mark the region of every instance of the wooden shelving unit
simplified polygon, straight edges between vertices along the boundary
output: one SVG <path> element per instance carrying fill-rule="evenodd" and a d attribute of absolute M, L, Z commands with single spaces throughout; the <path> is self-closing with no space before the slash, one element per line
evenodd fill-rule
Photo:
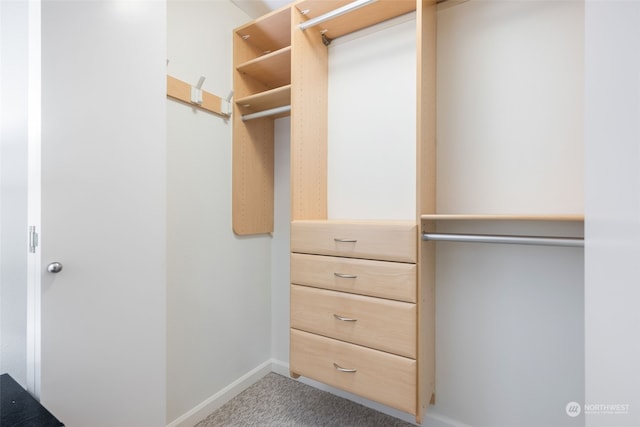
<path fill-rule="evenodd" d="M 233 36 L 234 70 L 233 143 L 233 188 L 232 195 L 233 211 L 232 218 L 234 232 L 239 235 L 246 235 L 268 233 L 273 232 L 273 199 L 274 119 L 289 114 L 282 113 L 244 121 L 243 115 L 259 112 L 290 104 L 291 94 L 291 7 L 287 6 L 273 12 L 235 30 Z"/>
<path fill-rule="evenodd" d="M 292 265 L 291 348 L 291 376 L 303 375 L 413 414 L 419 424 L 435 395 L 435 243 L 420 243 L 424 229 L 435 230 L 441 221 L 499 221 L 584 222 L 584 216 L 579 214 L 436 214 L 436 84 L 436 2 L 425 0 L 381 0 L 302 31 L 298 25 L 350 3 L 354 0 L 301 0 L 234 30 L 233 195 L 233 227 L 236 234 L 245 235 L 273 232 L 273 195 L 274 119 L 288 112 L 243 122 L 242 115 L 267 111 L 279 107 L 291 105 L 291 255 Z M 324 42 L 414 11 L 416 15 L 417 48 L 416 139 L 416 218 L 400 225 L 387 221 L 349 221 L 329 220 L 327 216 L 327 133 L 328 51 Z M 411 334 L 401 343 L 411 350 L 403 352 L 379 339 L 382 328 L 368 328 L 364 318 L 373 313 L 387 324 L 396 317 L 396 310 L 409 310 L 411 314 L 399 330 Z M 356 323 L 365 332 L 349 333 L 339 327 L 353 325 L 348 312 L 353 301 L 361 304 L 363 321 Z M 357 369 L 346 369 L 358 365 L 362 373 L 354 375 Z M 389 270 L 401 286 L 389 279 Z M 453 5 L 465 0 L 449 0 Z M 404 376 L 399 382 L 395 374 Z"/>
<path fill-rule="evenodd" d="M 302 31 L 298 25 L 350 2 L 346 1 L 304 0 L 293 4 L 292 23 L 292 78 L 291 101 L 292 109 L 291 144 L 292 292 L 301 290 L 300 286 L 320 288 L 335 308 L 352 297 L 373 308 L 367 310 L 390 322 L 396 315 L 379 308 L 389 303 L 388 299 L 403 299 L 397 306 L 413 311 L 412 320 L 403 330 L 412 330 L 411 339 L 403 344 L 411 344 L 416 351 L 407 357 L 375 340 L 363 347 L 358 333 L 342 337 L 337 330 L 318 332 L 299 322 L 300 299 L 292 300 L 291 358 L 290 365 L 292 377 L 305 376 L 360 395 L 412 414 L 420 422 L 433 398 L 435 390 L 435 320 L 433 259 L 436 253 L 430 248 L 423 252 L 418 244 L 421 207 L 416 213 L 416 219 L 403 225 L 407 230 L 399 230 L 393 221 L 328 220 L 327 207 L 327 107 L 328 55 L 321 34 L 333 39 L 416 10 L 416 29 L 420 42 L 417 47 L 418 108 L 416 112 L 419 128 L 416 136 L 416 155 L 419 163 L 418 180 L 421 184 L 416 206 L 435 207 L 435 119 L 435 2 L 419 0 L 379 0 L 347 14 Z M 374 294 L 374 277 L 379 278 L 381 287 L 392 286 L 380 274 L 392 267 L 409 271 L 405 285 L 410 289 L 408 298 Z M 362 373 L 354 375 L 340 371 L 328 360 L 350 367 L 358 366 Z M 406 375 L 401 385 L 389 376 L 390 372 Z M 363 333 L 381 334 L 376 328 L 365 332 L 368 323 L 362 319 Z M 380 356 L 391 363 L 383 367 L 375 362 Z M 327 319 L 337 328 L 346 326 L 333 318 Z M 341 272 L 359 276 L 352 284 L 347 276 Z M 360 282 L 362 298 L 353 295 Z M 311 276 L 308 280 L 300 278 L 298 274 Z M 308 347 L 317 345 L 311 355 Z M 401 257 L 405 250 L 411 255 Z"/>
<path fill-rule="evenodd" d="M 292 316 L 290 369 L 293 377 L 304 375 L 412 414 L 421 421 L 435 393 L 435 358 L 434 249 L 419 246 L 421 213 L 435 212 L 435 0 L 380 0 L 344 15 L 303 31 L 298 26 L 315 17 L 347 4 L 353 0 L 303 0 L 267 15 L 234 31 L 234 46 L 233 227 L 237 235 L 273 232 L 273 117 L 242 121 L 242 115 L 267 111 L 276 107 L 291 105 L 291 185 L 292 263 Z M 400 223 L 389 221 L 334 221 L 327 218 L 327 166 L 328 51 L 321 34 L 333 39 L 414 11 L 416 15 L 417 47 L 417 116 L 416 148 L 418 189 L 416 219 Z M 381 335 L 385 331 L 362 318 L 355 334 L 348 333 L 349 321 L 320 311 L 321 306 L 341 307 L 348 311 L 352 300 L 365 307 L 362 312 L 381 319 L 382 324 L 391 324 L 399 313 L 411 313 L 393 337 L 403 336 L 402 345 L 411 350 L 402 351 Z M 335 366 L 340 363 L 359 364 L 360 373 L 355 375 Z M 329 329 L 319 332 L 310 327 L 317 315 Z M 355 283 L 355 274 L 342 274 L 334 268 L 356 271 L 359 278 Z M 386 271 L 403 272 L 391 279 Z M 317 304 L 317 294 L 327 303 Z M 394 280 L 401 280 L 402 294 Z"/>
<path fill-rule="evenodd" d="M 291 175 L 292 285 L 291 373 L 294 378 L 303 375 L 413 414 L 419 424 L 435 394 L 435 244 L 421 241 L 424 230 L 436 230 L 438 221 L 493 221 L 584 222 L 584 215 L 577 214 L 436 214 L 436 84 L 436 2 L 425 0 L 378 0 L 349 13 L 303 30 L 299 29 L 300 24 L 352 2 L 348 0 L 301 0 L 235 30 L 234 43 L 233 229 L 240 236 L 273 232 L 273 195 L 274 119 L 288 113 L 244 121 L 241 116 L 291 105 Z M 400 226 L 389 221 L 349 221 L 329 220 L 327 216 L 327 161 L 328 56 L 326 38 L 333 39 L 411 12 L 415 12 L 417 37 L 416 178 L 416 218 Z M 348 313 L 337 316 L 335 310 L 348 312 L 352 301 L 362 305 L 365 315 L 374 313 L 386 322 L 395 319 L 395 310 L 411 310 L 410 322 L 402 326 L 401 331 L 411 330 L 410 337 L 401 343 L 411 350 L 404 353 L 374 337 L 383 331 L 375 326 L 368 330 L 365 319 L 357 324 L 365 332 L 350 334 L 339 328 L 349 324 Z M 360 364 L 360 377 L 335 367 L 341 357 L 348 368 Z M 385 272 L 400 270 L 402 293 Z M 399 384 L 390 373 L 403 372 L 404 380 Z"/>

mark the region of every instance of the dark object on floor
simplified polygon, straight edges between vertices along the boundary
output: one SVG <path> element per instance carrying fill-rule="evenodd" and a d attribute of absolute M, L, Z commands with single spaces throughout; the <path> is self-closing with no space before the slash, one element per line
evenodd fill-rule
<path fill-rule="evenodd" d="M 0 426 L 5 427 L 64 427 L 64 424 L 57 419 L 25 390 L 8 374 L 2 374 L 0 377 Z"/>

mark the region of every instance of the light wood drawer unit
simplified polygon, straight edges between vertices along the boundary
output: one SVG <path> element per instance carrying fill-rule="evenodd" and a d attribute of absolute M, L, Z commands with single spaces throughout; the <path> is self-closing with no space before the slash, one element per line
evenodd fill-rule
<path fill-rule="evenodd" d="M 416 414 L 416 361 L 403 357 L 297 330 L 291 329 L 291 355 L 290 366 L 292 371 L 316 380 L 412 414 Z M 338 369 L 355 370 L 355 372 L 345 372 Z"/>
<path fill-rule="evenodd" d="M 414 221 L 360 221 L 305 220 L 291 222 L 291 338 L 290 365 L 293 376 L 303 375 L 407 412 L 417 415 L 417 361 L 418 351 L 417 328 L 417 255 L 418 227 Z"/>
<path fill-rule="evenodd" d="M 412 358 L 416 358 L 416 304 L 409 303 L 332 291 L 296 285 L 291 285 L 291 327 Z"/>
<path fill-rule="evenodd" d="M 383 222 L 365 221 L 360 222 L 352 221 L 345 222 L 344 221 L 293 221 L 291 227 L 291 251 L 298 253 L 316 254 L 368 259 L 415 263 L 417 256 L 417 224 L 413 221 L 387 221 Z"/>
<path fill-rule="evenodd" d="M 342 16 L 324 21 L 321 26 L 302 32 L 299 26 L 352 0 L 299 0 L 234 30 L 234 50 L 233 163 L 233 230 L 241 235 L 273 232 L 273 195 L 274 119 L 283 114 L 277 107 L 291 106 L 290 170 L 291 256 L 291 325 L 290 368 L 293 378 L 303 375 L 415 415 L 419 425 L 434 393 L 435 375 L 435 268 L 435 244 L 421 242 L 420 215 L 436 212 L 436 104 L 436 2 L 423 0 L 379 0 Z M 386 220 L 381 212 L 369 211 L 366 217 L 380 220 L 330 220 L 328 174 L 332 158 L 328 157 L 329 59 L 326 38 L 310 36 L 323 29 L 330 40 L 415 10 L 416 74 L 415 216 L 408 211 L 409 221 Z M 243 115 L 262 111 L 266 117 L 243 120 Z M 337 370 L 332 363 L 355 368 L 355 373 Z M 354 322 L 336 319 L 334 315 L 358 319 Z"/>
<path fill-rule="evenodd" d="M 416 265 L 414 264 L 356 259 L 293 253 L 291 257 L 291 282 L 295 284 L 310 286 L 340 291 L 410 302 L 416 302 Z"/>

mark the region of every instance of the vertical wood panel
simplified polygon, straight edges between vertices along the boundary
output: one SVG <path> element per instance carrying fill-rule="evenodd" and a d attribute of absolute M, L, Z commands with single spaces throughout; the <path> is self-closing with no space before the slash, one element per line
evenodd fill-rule
<path fill-rule="evenodd" d="M 233 144 L 232 199 L 233 221 L 233 229 L 236 234 L 241 235 L 268 233 L 273 232 L 273 209 L 274 123 L 272 118 L 264 118 L 243 122 L 240 117 L 242 113 L 238 107 L 234 105 Z"/>
<path fill-rule="evenodd" d="M 420 224 L 420 215 L 424 213 L 435 213 L 436 164 L 436 2 L 432 0 L 417 0 L 417 7 L 417 112 L 417 220 Z M 426 244 L 421 242 L 421 234 L 418 233 L 419 244 L 418 283 L 418 366 L 417 409 L 416 419 L 419 424 L 435 394 L 435 243 Z"/>
<path fill-rule="evenodd" d="M 328 51 L 322 42 L 319 30 L 313 28 L 302 32 L 297 25 L 305 20 L 297 9 L 292 8 L 292 41 L 291 144 L 291 220 L 308 219 L 327 219 L 327 111 Z"/>

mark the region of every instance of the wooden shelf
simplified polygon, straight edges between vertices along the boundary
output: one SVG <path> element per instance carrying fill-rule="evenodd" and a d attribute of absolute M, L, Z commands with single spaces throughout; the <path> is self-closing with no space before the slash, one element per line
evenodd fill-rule
<path fill-rule="evenodd" d="M 378 0 L 375 2 L 367 5 L 343 15 L 317 25 L 313 28 L 317 31 L 327 30 L 326 35 L 331 39 L 336 38 L 416 10 L 416 0 Z M 353 2 L 353 0 L 304 0 L 294 6 L 300 11 L 308 11 L 304 17 L 311 19 Z"/>
<path fill-rule="evenodd" d="M 245 40 L 249 44 L 257 48 L 263 52 L 272 52 L 291 45 L 291 34 L 290 30 L 291 20 L 291 9 L 289 5 L 262 17 L 244 26 L 237 28 L 235 32 Z"/>
<path fill-rule="evenodd" d="M 235 101 L 238 106 L 241 107 L 244 113 L 257 112 L 273 108 L 290 105 L 291 101 L 291 84 L 260 93 L 242 98 Z"/>
<path fill-rule="evenodd" d="M 291 47 L 288 46 L 276 51 L 246 62 L 238 65 L 236 68 L 238 72 L 248 75 L 270 87 L 274 88 L 287 85 L 291 83 Z"/>
<path fill-rule="evenodd" d="M 451 220 L 458 221 L 458 220 L 465 221 L 572 221 L 577 222 L 584 221 L 584 215 L 580 214 L 426 214 L 421 216 L 421 220 L 447 221 Z"/>

